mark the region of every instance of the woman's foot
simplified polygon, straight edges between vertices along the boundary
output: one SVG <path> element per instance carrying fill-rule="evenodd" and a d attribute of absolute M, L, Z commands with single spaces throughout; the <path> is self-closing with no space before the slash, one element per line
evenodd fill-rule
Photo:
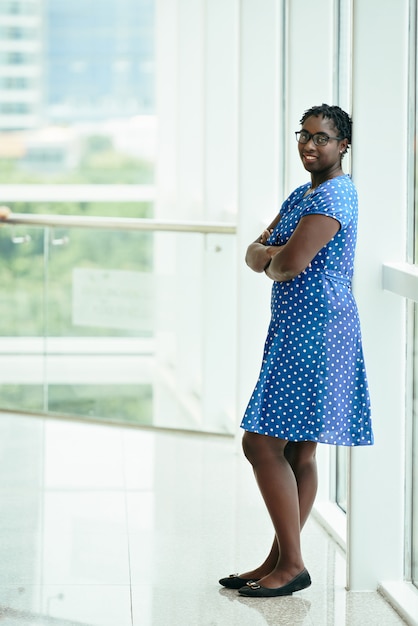
<path fill-rule="evenodd" d="M 253 579 L 247 578 L 242 577 L 237 574 L 232 574 L 227 577 L 223 578 L 218 581 L 221 585 L 229 589 L 238 589 L 242 587 L 248 583 L 253 581 Z"/>
<path fill-rule="evenodd" d="M 285 584 L 278 587 L 273 588 L 262 585 L 258 582 L 251 582 L 239 589 L 239 594 L 248 597 L 266 597 L 287 596 L 291 595 L 295 592 L 305 589 L 311 585 L 311 579 L 308 572 L 305 568 Z"/>
<path fill-rule="evenodd" d="M 253 570 L 247 571 L 239 575 L 239 576 L 243 578 L 247 578 L 253 580 L 258 580 L 269 575 L 276 568 L 278 564 L 279 558 L 279 554 L 278 545 L 275 537 L 270 551 L 270 552 L 263 563 L 259 566 Z"/>
<path fill-rule="evenodd" d="M 220 584 L 229 588 L 239 588 L 234 585 L 238 585 L 238 580 L 243 580 L 245 581 L 242 586 L 248 582 L 253 581 L 257 581 L 262 578 L 267 576 L 278 566 L 279 554 L 278 543 L 276 537 L 274 537 L 271 549 L 268 555 L 262 564 L 258 567 L 240 574 L 234 574 L 220 580 Z"/>
<path fill-rule="evenodd" d="M 269 575 L 271 573 L 272 569 L 272 568 L 267 566 L 267 567 L 263 565 L 257 568 L 243 573 L 238 575 L 240 578 L 244 578 L 250 580 L 258 580 Z"/>
<path fill-rule="evenodd" d="M 306 571 L 303 564 L 298 566 L 287 569 L 282 569 L 276 568 L 263 577 L 256 579 L 258 584 L 264 588 L 271 589 L 276 589 L 285 586 L 302 572 Z"/>
<path fill-rule="evenodd" d="M 261 578 L 266 577 L 270 573 L 271 569 L 263 565 L 253 570 L 240 574 L 231 574 L 227 577 L 220 579 L 219 583 L 223 586 L 230 589 L 238 589 L 243 586 L 247 584 L 248 582 L 257 581 Z"/>

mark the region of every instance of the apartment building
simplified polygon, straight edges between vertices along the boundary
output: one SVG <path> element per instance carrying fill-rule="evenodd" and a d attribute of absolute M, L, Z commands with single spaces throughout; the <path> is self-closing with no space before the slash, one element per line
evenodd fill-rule
<path fill-rule="evenodd" d="M 44 46 L 44 22 L 43 18 L 44 0 L 0 0 L 0 130 L 17 130 L 33 128 L 40 124 L 43 116 L 44 90 L 43 72 L 44 66 L 43 60 Z"/>
<path fill-rule="evenodd" d="M 0 130 L 20 130 L 39 127 L 43 123 L 66 123 L 75 121 L 105 119 L 152 112 L 154 106 L 153 87 L 153 35 L 154 3 L 149 0 L 126 0 L 116 3 L 110 0 L 103 0 L 86 3 L 82 0 L 70 2 L 63 0 L 0 0 Z"/>
<path fill-rule="evenodd" d="M 47 91 L 47 116 L 50 121 L 64 123 L 83 120 L 102 120 L 129 116 L 152 112 L 154 107 L 153 90 L 153 34 L 154 2 L 150 0 L 122 0 L 116 3 L 112 0 L 93 0 L 89 2 L 82 0 L 48 0 L 46 7 L 46 61 L 45 68 Z"/>

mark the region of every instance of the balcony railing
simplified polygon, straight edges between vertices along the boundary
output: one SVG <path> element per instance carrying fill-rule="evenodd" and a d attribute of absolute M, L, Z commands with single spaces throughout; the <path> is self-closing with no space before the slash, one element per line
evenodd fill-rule
<path fill-rule="evenodd" d="M 2 297 L 0 304 L 0 409 L 50 414 L 127 424 L 233 434 L 235 427 L 236 338 L 236 227 L 232 224 L 170 222 L 147 219 L 106 218 L 65 215 L 15 214 L 0 230 L 0 246 Z"/>

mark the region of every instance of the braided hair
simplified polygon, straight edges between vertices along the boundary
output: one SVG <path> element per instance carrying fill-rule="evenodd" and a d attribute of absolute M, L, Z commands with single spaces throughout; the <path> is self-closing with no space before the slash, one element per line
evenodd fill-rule
<path fill-rule="evenodd" d="M 305 111 L 300 121 L 302 125 L 311 115 L 316 117 L 320 116 L 332 120 L 337 130 L 340 137 L 344 139 L 346 138 L 349 144 L 351 144 L 352 126 L 352 120 L 349 115 L 338 106 L 334 105 L 328 105 L 324 103 L 321 105 L 314 106 Z M 348 145 L 343 154 L 343 155 L 348 151 Z"/>

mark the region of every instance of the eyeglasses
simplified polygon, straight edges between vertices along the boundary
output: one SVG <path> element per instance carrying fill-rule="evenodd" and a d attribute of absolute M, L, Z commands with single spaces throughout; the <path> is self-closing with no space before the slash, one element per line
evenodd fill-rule
<path fill-rule="evenodd" d="M 325 133 L 318 133 L 312 134 L 305 130 L 295 131 L 296 140 L 301 144 L 307 144 L 311 138 L 316 146 L 323 146 L 327 145 L 330 139 L 339 140 L 344 139 L 341 137 L 334 137 L 330 136 Z"/>

